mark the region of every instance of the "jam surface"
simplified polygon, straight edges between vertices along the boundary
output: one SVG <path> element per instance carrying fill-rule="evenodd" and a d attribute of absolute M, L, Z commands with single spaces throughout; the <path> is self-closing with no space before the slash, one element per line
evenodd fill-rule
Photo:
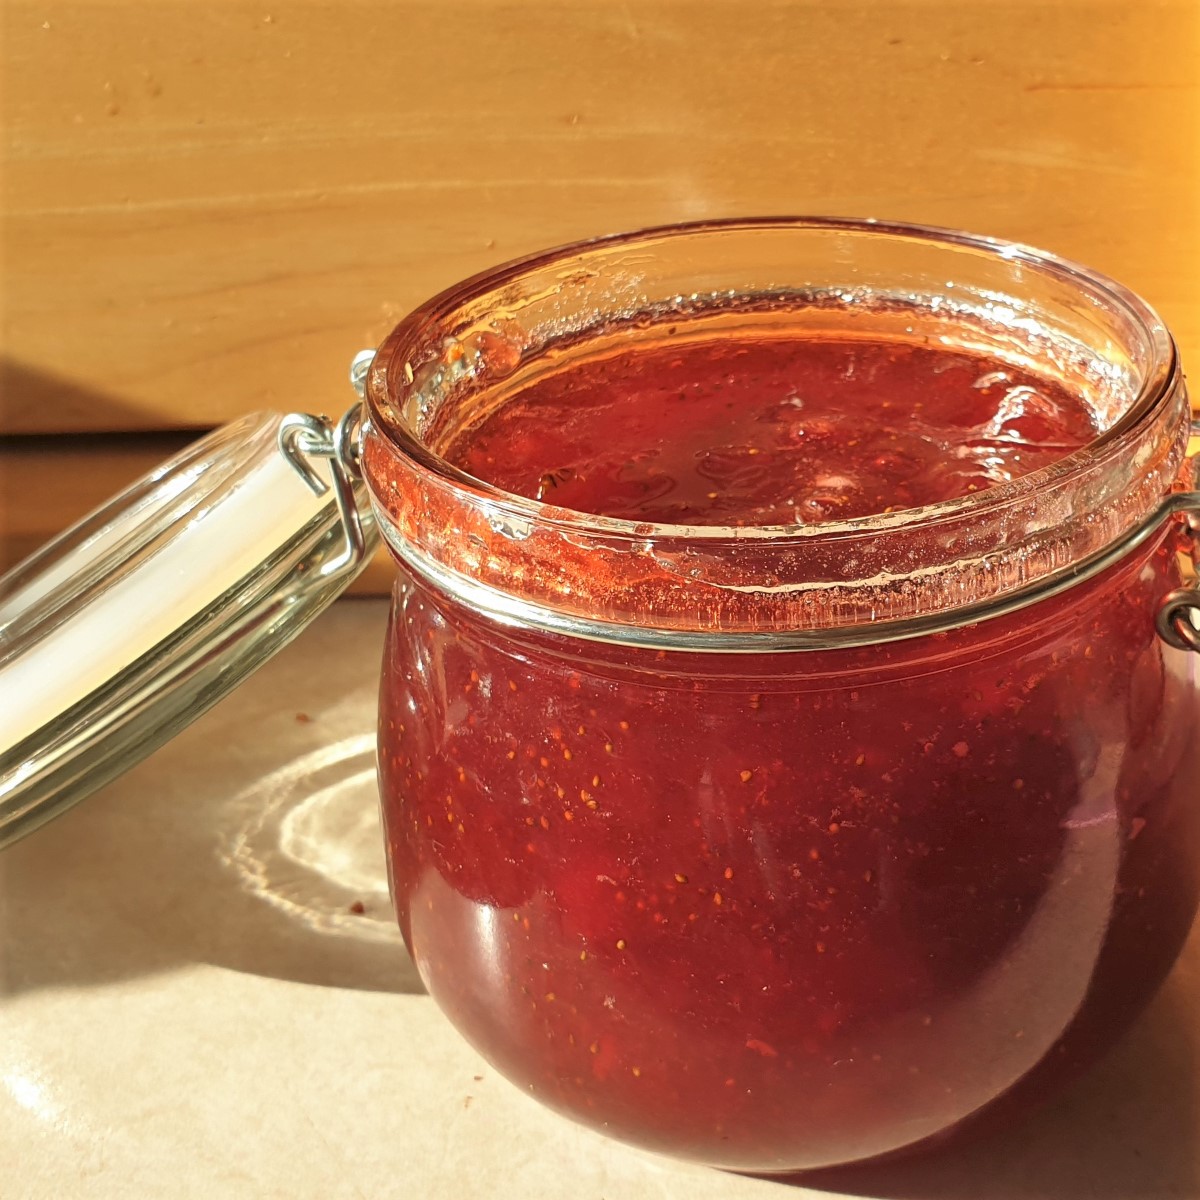
<path fill-rule="evenodd" d="M 1167 529 L 1103 575 L 1011 616 L 921 639 L 856 649 L 746 656 L 633 649 L 502 628 L 401 570 L 385 653 L 379 771 L 392 886 L 405 938 L 431 994 L 480 1050 L 534 1096 L 613 1135 L 659 1150 L 741 1170 L 786 1171 L 868 1159 L 947 1133 L 1004 1097 L 1016 1104 L 1084 1066 L 1135 1016 L 1171 966 L 1196 907 L 1200 853 L 1200 727 L 1192 656 L 1166 649 L 1154 633 L 1154 611 L 1177 581 L 1177 534 Z M 1052 385 L 968 354 L 896 344 L 784 342 L 616 354 L 540 380 L 459 440 L 449 456 L 473 475 L 562 506 L 640 520 L 756 524 L 834 519 L 944 499 L 1044 466 L 1095 436 L 1086 407 Z"/>
<path fill-rule="evenodd" d="M 976 354 L 892 340 L 764 338 L 753 340 L 715 337 L 678 345 L 663 343 L 628 348 L 553 369 L 451 443 L 447 456 L 457 467 L 512 492 L 579 511 L 638 521 L 701 525 L 781 525 L 847 519 L 953 499 L 1049 466 L 1093 440 L 1097 432 L 1091 411 L 1060 384 Z"/>

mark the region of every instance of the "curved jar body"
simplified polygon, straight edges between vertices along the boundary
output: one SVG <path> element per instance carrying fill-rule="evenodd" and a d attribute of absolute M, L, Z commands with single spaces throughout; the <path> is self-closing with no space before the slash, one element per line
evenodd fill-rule
<path fill-rule="evenodd" d="M 929 270 L 977 296 L 938 335 L 1047 363 L 1106 407 L 1096 442 L 1055 468 L 960 503 L 859 522 L 739 533 L 611 522 L 508 497 L 448 467 L 437 446 L 515 375 L 513 358 L 537 359 L 549 336 L 536 307 L 553 294 L 560 337 L 573 309 L 534 277 L 550 263 L 560 283 L 586 277 L 580 352 L 618 307 L 603 287 L 613 246 L 640 263 L 639 329 L 663 324 L 650 270 L 658 244 L 584 247 L 472 283 L 413 316 L 377 357 L 365 465 L 380 519 L 401 563 L 384 661 L 378 762 L 392 887 L 404 935 L 429 991 L 464 1034 L 505 1074 L 553 1107 L 626 1141 L 726 1167 L 781 1172 L 867 1159 L 944 1135 L 1005 1099 L 1016 1104 L 1084 1067 L 1118 1036 L 1164 978 L 1188 933 L 1200 888 L 1200 659 L 1155 630 L 1164 598 L 1187 584 L 1192 535 L 1163 505 L 1188 484 L 1186 402 L 1165 334 L 1119 289 L 1110 310 L 1130 324 L 1099 353 L 1087 289 L 1107 286 L 1046 259 L 1058 291 L 1009 278 L 1009 296 L 956 260 Z M 746 262 L 758 232 L 825 239 L 831 264 L 858 261 L 853 312 L 789 293 L 786 321 L 822 307 L 824 323 L 938 313 L 913 285 L 920 255 L 970 251 L 997 271 L 1012 272 L 1012 251 L 923 233 L 822 224 L 669 231 L 658 239 L 751 239 L 731 259 Z M 848 252 L 891 236 L 890 261 L 865 264 Z M 762 297 L 754 279 L 712 293 Z M 881 581 L 871 551 L 895 566 Z M 670 337 L 691 318 L 673 311 Z"/>

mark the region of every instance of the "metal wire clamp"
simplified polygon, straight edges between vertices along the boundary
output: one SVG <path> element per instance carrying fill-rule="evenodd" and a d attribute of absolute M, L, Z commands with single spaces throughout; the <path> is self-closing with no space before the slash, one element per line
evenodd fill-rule
<path fill-rule="evenodd" d="M 280 425 L 278 439 L 280 451 L 317 497 L 323 495 L 330 488 L 309 460 L 316 458 L 328 460 L 337 505 L 346 537 L 346 545 L 339 556 L 325 564 L 323 571 L 327 574 L 350 572 L 368 553 L 361 512 L 355 492 L 355 483 L 361 479 L 361 446 L 363 411 L 361 403 L 355 403 L 335 425 L 328 418 L 302 413 L 291 413 L 284 416 Z M 361 399 L 364 394 L 364 380 L 375 351 L 367 350 L 356 355 L 350 370 L 350 382 Z"/>

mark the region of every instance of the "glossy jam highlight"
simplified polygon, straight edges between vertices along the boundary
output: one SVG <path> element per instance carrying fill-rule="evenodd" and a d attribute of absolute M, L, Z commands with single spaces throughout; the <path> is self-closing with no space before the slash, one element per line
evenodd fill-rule
<path fill-rule="evenodd" d="M 965 496 L 1051 465 L 1092 441 L 1098 432 L 1093 414 L 1078 396 L 1057 383 L 979 354 L 896 340 L 727 336 L 620 349 L 550 370 L 453 441 L 445 457 L 468 473 L 518 494 L 574 510 L 630 520 L 689 525 L 808 525 L 910 508 Z"/>
<path fill-rule="evenodd" d="M 1015 1106 L 1087 1064 L 1124 1029 L 1170 968 L 1196 908 L 1200 854 L 1200 732 L 1192 657 L 1166 648 L 1153 631 L 1157 604 L 1178 582 L 1179 531 L 1168 529 L 1103 575 L 1014 615 L 939 635 L 867 648 L 750 656 L 632 649 L 504 629 L 403 571 L 397 585 L 382 686 L 380 775 L 392 886 L 406 940 L 431 994 L 487 1058 L 539 1099 L 608 1133 L 651 1148 L 741 1170 L 784 1171 L 862 1160 L 947 1134 L 1005 1098 Z M 1051 385 L 967 354 L 901 345 L 776 342 L 729 361 L 735 348 L 697 345 L 681 358 L 612 357 L 523 393 L 468 433 L 452 453 L 463 467 L 528 496 L 553 487 L 558 505 L 655 520 L 787 522 L 920 503 L 985 485 L 995 472 L 1028 471 L 1090 439 L 1088 410 Z M 856 393 L 858 369 L 874 367 L 874 389 Z"/>

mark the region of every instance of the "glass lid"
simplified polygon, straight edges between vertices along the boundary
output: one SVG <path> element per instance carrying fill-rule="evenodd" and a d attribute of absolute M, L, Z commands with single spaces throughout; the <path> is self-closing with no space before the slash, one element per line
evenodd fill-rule
<path fill-rule="evenodd" d="M 146 756 L 221 698 L 306 626 L 367 565 L 378 538 L 358 467 L 359 405 L 336 424 L 305 414 L 255 414 L 226 425 L 189 446 L 0 578 L 0 847 L 38 827 Z M 371 354 L 357 356 L 351 378 L 358 387 Z"/>

